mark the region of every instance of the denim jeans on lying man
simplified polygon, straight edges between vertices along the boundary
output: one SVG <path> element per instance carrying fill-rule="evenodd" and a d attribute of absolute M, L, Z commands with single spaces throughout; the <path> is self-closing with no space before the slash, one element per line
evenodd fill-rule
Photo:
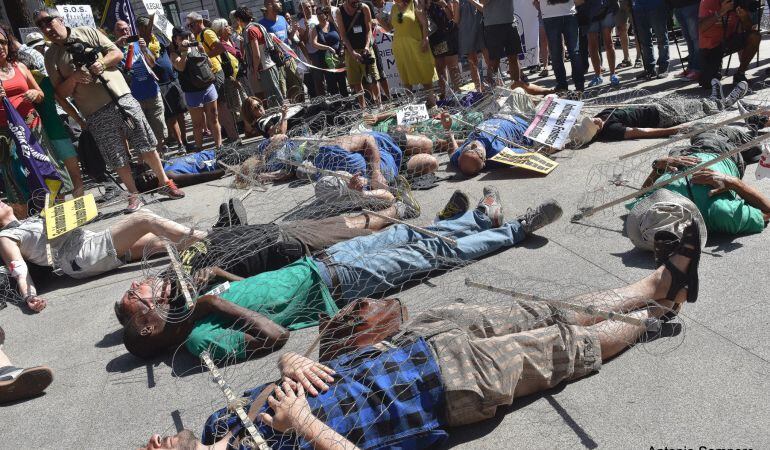
<path fill-rule="evenodd" d="M 327 249 L 328 260 L 324 262 L 334 270 L 339 282 L 338 291 L 345 302 L 383 292 L 436 269 L 447 269 L 482 257 L 501 248 L 512 246 L 526 238 L 520 222 L 513 220 L 493 229 L 489 217 L 477 211 L 469 211 L 454 219 L 441 221 L 424 228 L 456 240 L 458 245 L 454 246 L 441 239 L 425 235 L 405 225 L 395 225 L 381 232 L 341 242 Z"/>

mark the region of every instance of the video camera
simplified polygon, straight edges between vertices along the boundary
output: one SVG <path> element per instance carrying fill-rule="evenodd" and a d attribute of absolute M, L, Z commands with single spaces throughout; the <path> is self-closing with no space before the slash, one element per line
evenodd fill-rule
<path fill-rule="evenodd" d="M 97 61 L 102 51 L 102 46 L 94 46 L 78 41 L 67 43 L 64 49 L 72 56 L 72 63 L 78 70 L 84 67 L 88 68 Z"/>
<path fill-rule="evenodd" d="M 197 47 L 199 43 L 197 40 L 190 40 L 186 45 L 186 47 L 191 48 L 193 47 Z"/>

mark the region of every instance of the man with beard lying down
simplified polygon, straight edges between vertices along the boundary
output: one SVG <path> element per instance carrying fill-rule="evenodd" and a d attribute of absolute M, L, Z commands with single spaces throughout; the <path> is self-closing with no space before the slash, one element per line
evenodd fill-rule
<path fill-rule="evenodd" d="M 534 231 L 558 219 L 563 211 L 553 199 L 508 222 L 504 222 L 499 196 L 495 188 L 487 187 L 476 210 L 458 210 L 453 219 L 440 221 L 426 228 L 434 233 L 449 233 L 456 241 L 456 245 L 400 223 L 378 233 L 341 242 L 312 257 L 304 257 L 282 269 L 231 282 L 228 290 L 219 295 L 203 296 L 192 312 L 182 320 L 166 322 L 165 317 L 180 315 L 170 303 L 169 289 L 162 282 L 136 288 L 125 300 L 134 314 L 124 329 L 124 342 L 130 353 L 143 358 L 149 358 L 184 343 L 189 352 L 197 356 L 207 349 L 217 361 L 229 358 L 241 360 L 279 348 L 288 339 L 288 331 L 313 326 L 322 312 L 332 316 L 343 306 L 356 299 L 379 294 L 432 271 L 453 267 L 453 261 L 458 263 L 475 260 L 497 250 L 515 245 Z M 152 298 L 156 306 L 151 309 L 145 307 L 142 299 Z"/>

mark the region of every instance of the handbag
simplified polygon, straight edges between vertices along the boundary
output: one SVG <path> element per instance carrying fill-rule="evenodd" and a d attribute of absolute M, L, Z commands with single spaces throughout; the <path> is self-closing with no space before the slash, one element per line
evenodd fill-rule
<path fill-rule="evenodd" d="M 320 338 L 319 353 L 319 361 L 328 361 L 358 348 L 377 343 L 397 333 L 402 323 L 409 318 L 405 307 L 398 298 L 381 299 L 363 298 L 350 303 L 331 318 L 324 314 L 319 315 L 319 334 Z"/>

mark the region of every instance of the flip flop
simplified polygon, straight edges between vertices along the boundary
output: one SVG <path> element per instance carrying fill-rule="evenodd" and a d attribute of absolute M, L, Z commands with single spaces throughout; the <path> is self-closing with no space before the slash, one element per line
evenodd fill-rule
<path fill-rule="evenodd" d="M 53 374 L 50 368 L 43 366 L 38 366 L 25 369 L 14 379 L 5 381 L 0 381 L 0 404 L 7 403 L 36 396 L 40 394 L 50 385 L 53 380 Z"/>

